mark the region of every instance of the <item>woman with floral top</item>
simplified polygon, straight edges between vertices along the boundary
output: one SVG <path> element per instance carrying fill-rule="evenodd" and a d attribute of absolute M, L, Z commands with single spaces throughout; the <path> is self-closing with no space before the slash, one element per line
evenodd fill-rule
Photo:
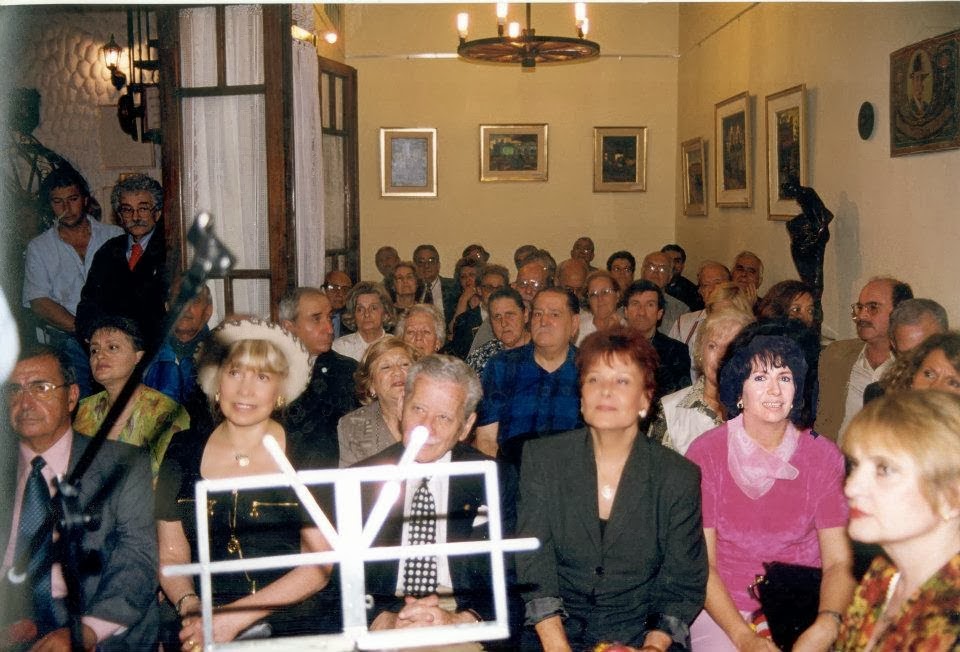
<path fill-rule="evenodd" d="M 888 557 L 878 556 L 862 580 L 843 621 L 834 650 L 891 652 L 903 650 L 921 650 L 928 652 L 955 650 L 960 644 L 960 454 L 960 397 L 940 391 L 912 391 L 891 393 L 869 404 L 852 422 L 845 434 L 844 447 L 851 466 L 845 489 L 850 508 L 849 535 L 857 541 L 880 544 Z"/>

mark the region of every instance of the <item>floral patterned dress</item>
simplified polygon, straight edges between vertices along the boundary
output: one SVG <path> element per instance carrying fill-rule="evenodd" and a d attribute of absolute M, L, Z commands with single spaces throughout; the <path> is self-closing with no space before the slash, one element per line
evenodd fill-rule
<path fill-rule="evenodd" d="M 960 552 L 920 587 L 903 606 L 898 619 L 878 636 L 872 649 L 877 652 L 898 652 L 906 650 L 921 650 L 925 652 L 944 652 L 957 649 L 960 644 Z M 865 649 L 872 636 L 883 611 L 889 586 L 897 569 L 883 556 L 876 558 L 857 589 L 852 603 L 848 609 L 842 625 L 840 635 L 834 647 L 834 651 L 853 652 Z"/>

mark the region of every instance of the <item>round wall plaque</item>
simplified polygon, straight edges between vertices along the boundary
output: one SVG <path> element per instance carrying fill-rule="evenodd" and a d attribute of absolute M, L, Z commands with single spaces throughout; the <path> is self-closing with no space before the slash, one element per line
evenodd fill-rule
<path fill-rule="evenodd" d="M 858 131 L 861 139 L 866 140 L 871 136 L 874 128 L 874 110 L 871 102 L 864 102 L 860 108 L 858 116 Z"/>

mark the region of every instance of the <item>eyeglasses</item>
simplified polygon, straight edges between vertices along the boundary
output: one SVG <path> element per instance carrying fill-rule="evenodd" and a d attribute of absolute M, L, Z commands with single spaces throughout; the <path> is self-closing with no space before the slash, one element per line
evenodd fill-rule
<path fill-rule="evenodd" d="M 352 286 L 350 285 L 338 285 L 330 283 L 325 283 L 322 287 L 328 291 L 345 292 L 350 290 Z"/>
<path fill-rule="evenodd" d="M 590 299 L 607 296 L 611 294 L 615 294 L 616 290 L 612 288 L 604 288 L 604 289 L 591 292 L 588 295 Z"/>
<path fill-rule="evenodd" d="M 491 293 L 504 287 L 503 285 L 499 285 L 481 284 L 480 288 L 484 291 Z"/>
<path fill-rule="evenodd" d="M 870 316 L 874 316 L 878 314 L 883 304 L 878 302 L 874 302 L 860 303 L 859 302 L 851 304 L 851 313 L 854 318 L 862 311 L 865 310 Z"/>
<path fill-rule="evenodd" d="M 415 330 L 409 329 L 405 331 L 405 336 L 409 336 L 411 338 L 417 340 L 421 340 L 436 335 L 435 331 L 427 330 Z"/>
<path fill-rule="evenodd" d="M 52 399 L 54 391 L 61 388 L 70 386 L 68 383 L 58 385 L 48 381 L 34 381 L 25 385 L 15 384 L 9 384 L 5 386 L 3 390 L 8 400 L 18 400 L 25 392 L 33 398 L 43 400 L 48 400 Z"/>
<path fill-rule="evenodd" d="M 672 272 L 672 265 L 666 264 L 655 264 L 649 263 L 645 265 L 645 269 L 650 272 L 658 272 L 663 273 Z"/>
<path fill-rule="evenodd" d="M 156 206 L 140 206 L 136 208 L 128 205 L 120 205 L 118 213 L 124 218 L 130 218 L 136 213 L 138 217 L 143 218 L 151 217 L 157 210 Z"/>
<path fill-rule="evenodd" d="M 430 257 L 428 258 L 420 258 L 415 260 L 417 265 L 430 265 L 439 263 L 439 258 L 435 257 Z"/>
<path fill-rule="evenodd" d="M 517 282 L 517 286 L 522 288 L 529 289 L 533 289 L 538 290 L 546 286 L 545 284 L 539 281 L 532 279 L 527 279 L 522 281 Z"/>

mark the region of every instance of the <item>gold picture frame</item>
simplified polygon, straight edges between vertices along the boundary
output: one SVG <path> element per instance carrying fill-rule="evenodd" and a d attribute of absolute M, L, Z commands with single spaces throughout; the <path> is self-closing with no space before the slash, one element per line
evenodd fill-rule
<path fill-rule="evenodd" d="M 480 125 L 480 182 L 515 181 L 548 181 L 548 124 L 516 124 L 514 125 Z"/>
<path fill-rule="evenodd" d="M 646 167 L 647 129 L 644 125 L 636 127 L 594 127 L 594 164 L 593 187 L 594 192 L 646 192 Z"/>
<path fill-rule="evenodd" d="M 436 197 L 438 193 L 437 178 L 437 128 L 380 128 L 380 161 L 381 197 Z"/>
<path fill-rule="evenodd" d="M 720 207 L 750 207 L 752 198 L 752 130 L 749 93 L 746 91 L 715 104 L 715 144 L 714 148 L 715 170 L 715 193 L 716 205 Z"/>
<path fill-rule="evenodd" d="M 765 97 L 765 102 L 768 220 L 789 220 L 801 211 L 795 200 L 784 196 L 782 190 L 784 184 L 791 180 L 807 187 L 806 98 L 805 85 L 801 84 Z"/>
<path fill-rule="evenodd" d="M 698 137 L 681 142 L 681 156 L 683 183 L 683 213 L 687 216 L 707 216 L 707 178 L 705 164 L 705 145 L 702 137 Z"/>

